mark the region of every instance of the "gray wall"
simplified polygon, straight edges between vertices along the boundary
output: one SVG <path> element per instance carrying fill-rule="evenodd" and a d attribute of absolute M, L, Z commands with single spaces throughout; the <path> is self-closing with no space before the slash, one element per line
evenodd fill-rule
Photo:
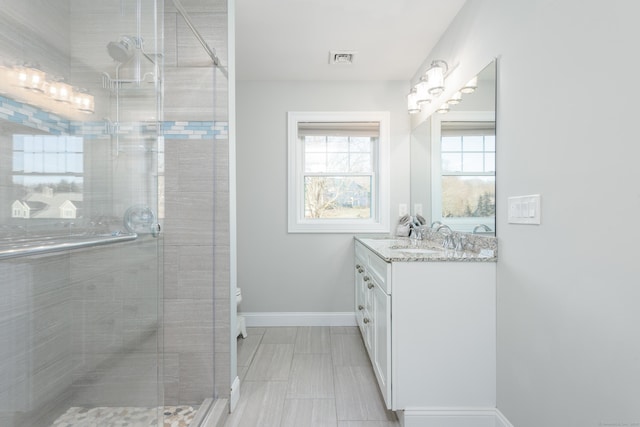
<path fill-rule="evenodd" d="M 636 21 L 640 5 L 627 1 L 553 1 L 470 0 L 429 57 L 460 62 L 459 75 L 471 76 L 494 56 L 499 56 L 497 135 L 497 226 L 500 248 L 498 267 L 498 407 L 515 427 L 633 425 L 640 423 L 640 349 L 639 270 L 637 242 L 640 238 L 640 227 L 636 226 L 640 209 L 639 170 L 640 146 L 637 142 L 638 59 L 636 54 L 640 31 Z M 542 194 L 542 224 L 538 226 L 511 225 L 506 222 L 507 196 Z"/>
<path fill-rule="evenodd" d="M 392 224 L 396 222 L 399 203 L 409 203 L 409 173 L 404 164 L 407 160 L 409 148 L 409 125 L 406 116 L 406 82 L 306 82 L 240 81 L 237 85 L 237 151 L 238 285 L 243 292 L 242 312 L 344 312 L 352 310 L 353 300 L 352 270 L 353 262 L 353 234 L 287 234 L 287 111 L 391 111 L 391 212 Z"/>

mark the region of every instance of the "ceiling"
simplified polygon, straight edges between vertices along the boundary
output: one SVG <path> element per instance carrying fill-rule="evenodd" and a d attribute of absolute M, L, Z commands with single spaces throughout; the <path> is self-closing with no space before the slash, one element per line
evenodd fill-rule
<path fill-rule="evenodd" d="M 463 5 L 466 0 L 236 0 L 236 76 L 238 80 L 408 80 L 412 77 Z M 353 64 L 329 64 L 329 51 L 344 50 L 356 52 Z"/>

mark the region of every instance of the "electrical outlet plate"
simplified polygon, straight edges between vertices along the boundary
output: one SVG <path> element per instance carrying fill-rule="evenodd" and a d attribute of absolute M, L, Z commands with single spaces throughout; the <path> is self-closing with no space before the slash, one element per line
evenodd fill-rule
<path fill-rule="evenodd" d="M 399 204 L 399 217 L 401 217 L 408 214 L 408 208 L 407 204 Z"/>
<path fill-rule="evenodd" d="M 541 198 L 539 194 L 533 195 L 508 197 L 508 223 L 517 224 L 541 224 Z"/>

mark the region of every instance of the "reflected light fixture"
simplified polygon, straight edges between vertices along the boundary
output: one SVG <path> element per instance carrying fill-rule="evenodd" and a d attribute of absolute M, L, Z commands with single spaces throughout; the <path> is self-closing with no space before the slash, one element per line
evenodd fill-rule
<path fill-rule="evenodd" d="M 444 102 L 436 111 L 437 113 L 444 114 L 449 112 L 450 108 L 449 104 L 446 102 Z"/>
<path fill-rule="evenodd" d="M 459 104 L 462 100 L 462 95 L 461 91 L 456 91 L 447 102 L 447 104 L 451 105 L 455 105 Z"/>
<path fill-rule="evenodd" d="M 428 85 L 428 93 L 434 96 L 439 96 L 444 90 L 444 76 L 448 70 L 448 66 L 446 62 L 442 60 L 433 60 L 430 67 L 426 72 L 426 76 Z"/>
<path fill-rule="evenodd" d="M 75 107 L 80 111 L 84 113 L 89 114 L 94 113 L 95 109 L 95 100 L 93 96 L 88 93 L 85 89 L 75 88 L 73 94 L 73 102 Z"/>
<path fill-rule="evenodd" d="M 95 112 L 95 98 L 84 89 L 74 88 L 60 78 L 53 78 L 35 66 L 27 65 L 19 65 L 11 68 L 0 67 L 0 73 L 11 85 L 27 89 L 41 96 L 40 97 L 46 103 L 45 99 L 52 99 L 58 102 L 71 105 L 79 111 L 87 114 L 91 114 Z"/>
<path fill-rule="evenodd" d="M 44 93 L 46 88 L 46 74 L 42 71 L 36 68 L 25 66 L 21 66 L 16 69 L 18 82 L 17 82 L 18 86 L 37 92 Z"/>
<path fill-rule="evenodd" d="M 479 77 L 475 76 L 460 89 L 460 93 L 461 92 L 465 94 L 472 93 L 477 89 L 478 83 L 478 78 Z"/>
<path fill-rule="evenodd" d="M 415 88 L 413 88 L 409 93 L 407 96 L 408 108 L 409 115 L 410 114 L 415 114 L 421 111 L 418 105 L 417 98 L 417 92 Z"/>
<path fill-rule="evenodd" d="M 68 84 L 61 81 L 50 82 L 48 89 L 50 97 L 59 102 L 69 103 L 72 101 L 73 91 L 72 87 Z"/>

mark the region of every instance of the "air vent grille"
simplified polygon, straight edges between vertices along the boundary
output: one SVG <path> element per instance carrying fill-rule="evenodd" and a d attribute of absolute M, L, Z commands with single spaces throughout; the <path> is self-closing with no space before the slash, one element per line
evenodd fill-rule
<path fill-rule="evenodd" d="M 352 51 L 330 51 L 329 60 L 329 64 L 352 64 L 355 58 L 356 52 Z"/>

